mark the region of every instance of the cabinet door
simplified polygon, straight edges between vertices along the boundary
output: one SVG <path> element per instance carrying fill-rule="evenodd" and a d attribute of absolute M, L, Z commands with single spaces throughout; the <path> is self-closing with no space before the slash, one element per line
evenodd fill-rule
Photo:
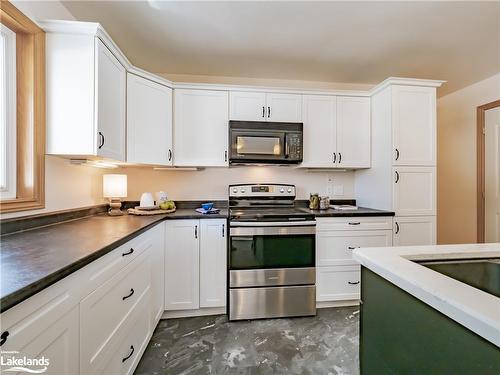
<path fill-rule="evenodd" d="M 414 217 L 394 217 L 394 235 L 393 242 L 394 246 L 406 246 L 429 245 L 436 245 L 436 216 L 416 216 Z"/>
<path fill-rule="evenodd" d="M 269 93 L 266 96 L 266 107 L 267 112 L 266 117 L 268 121 L 281 122 L 302 122 L 302 95 L 298 94 L 291 94 Z"/>
<path fill-rule="evenodd" d="M 307 167 L 317 167 L 330 168 L 335 166 L 334 159 L 334 152 L 336 152 L 337 135 L 336 126 L 336 96 L 304 95 L 302 100 L 303 104 L 303 161 L 302 166 Z"/>
<path fill-rule="evenodd" d="M 370 102 L 370 98 L 364 97 L 337 97 L 337 166 L 347 168 L 366 168 L 370 167 L 371 161 Z"/>
<path fill-rule="evenodd" d="M 172 165 L 173 154 L 172 145 L 172 89 L 136 75 L 128 73 L 127 76 L 127 162 L 158 165 Z"/>
<path fill-rule="evenodd" d="M 394 165 L 405 165 L 436 166 L 436 89 L 428 87 L 406 86 L 394 86 L 392 89 L 392 115 L 394 158 Z"/>
<path fill-rule="evenodd" d="M 175 166 L 195 166 L 204 167 L 228 165 L 228 92 L 221 91 L 175 89 L 174 94 L 174 145 L 175 151 L 174 162 Z"/>
<path fill-rule="evenodd" d="M 435 167 L 393 167 L 394 177 L 393 208 L 397 216 L 432 215 L 436 215 L 436 171 Z"/>
<path fill-rule="evenodd" d="M 267 117 L 266 100 L 266 94 L 259 92 L 249 92 L 231 91 L 229 95 L 230 109 L 230 120 L 251 121 L 265 121 Z"/>
<path fill-rule="evenodd" d="M 385 247 L 392 246 L 392 230 L 360 231 L 347 231 L 316 232 L 316 266 L 347 265 L 354 265 L 358 263 L 352 257 L 353 250 L 359 247 Z"/>
<path fill-rule="evenodd" d="M 126 70 L 108 48 L 96 37 L 96 60 L 95 95 L 97 134 L 96 133 L 97 151 L 97 155 L 108 158 L 121 161 L 125 161 L 125 136 L 126 126 L 125 122 L 126 90 Z"/>
<path fill-rule="evenodd" d="M 46 325 L 52 310 L 43 310 L 35 312 L 36 317 L 33 321 L 33 315 L 19 323 L 18 327 L 10 327 L 11 334 L 4 345 L 2 345 L 2 358 L 5 362 L 9 356 L 6 352 L 13 351 L 12 357 L 21 358 L 25 356 L 28 358 L 40 358 L 44 357 L 48 360 L 47 369 L 44 374 L 79 374 L 79 337 L 78 306 L 75 307 L 56 320 Z M 7 373 L 8 366 L 3 365 L 2 369 Z M 34 369 L 39 369 L 41 366 L 33 366 Z M 31 366 L 25 366 L 31 368 Z"/>
<path fill-rule="evenodd" d="M 226 280 L 227 270 L 226 266 L 227 254 L 227 243 L 226 220 L 210 219 L 199 220 L 201 229 L 200 236 L 200 307 L 222 307 L 226 305 Z"/>
<path fill-rule="evenodd" d="M 200 235 L 199 220 L 174 220 L 166 222 L 166 235 L 165 276 L 165 310 L 186 310 L 199 308 L 199 239 Z"/>

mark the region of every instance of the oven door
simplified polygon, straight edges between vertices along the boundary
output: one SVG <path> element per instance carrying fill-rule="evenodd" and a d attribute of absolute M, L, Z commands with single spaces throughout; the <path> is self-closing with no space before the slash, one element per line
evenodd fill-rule
<path fill-rule="evenodd" d="M 283 162 L 285 159 L 285 133 L 261 130 L 231 130 L 230 137 L 231 147 L 230 162 L 234 163 L 251 162 Z"/>
<path fill-rule="evenodd" d="M 240 226 L 232 222 L 230 229 L 230 241 L 229 264 L 230 270 L 258 270 L 294 268 L 301 269 L 315 267 L 315 221 L 310 222 L 292 223 L 288 222 L 282 223 L 262 223 L 261 227 L 257 222 L 250 225 Z"/>

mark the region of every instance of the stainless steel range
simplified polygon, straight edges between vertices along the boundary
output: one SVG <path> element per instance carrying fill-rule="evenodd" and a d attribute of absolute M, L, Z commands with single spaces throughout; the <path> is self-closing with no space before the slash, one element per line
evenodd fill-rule
<path fill-rule="evenodd" d="M 263 184 L 254 185 L 229 185 L 230 226 L 229 247 L 229 320 L 235 320 L 316 315 L 315 269 L 315 217 L 303 209 L 295 207 L 295 185 Z"/>

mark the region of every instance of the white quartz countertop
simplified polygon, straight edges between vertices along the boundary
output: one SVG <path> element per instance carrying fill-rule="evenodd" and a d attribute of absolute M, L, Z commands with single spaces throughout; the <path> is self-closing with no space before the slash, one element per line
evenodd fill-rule
<path fill-rule="evenodd" d="M 362 248 L 354 250 L 354 259 L 370 270 L 464 326 L 500 348 L 500 298 L 447 276 L 414 262 L 424 260 L 437 260 L 495 258 L 500 257 L 500 243 L 494 244 L 474 244 L 396 247 Z"/>

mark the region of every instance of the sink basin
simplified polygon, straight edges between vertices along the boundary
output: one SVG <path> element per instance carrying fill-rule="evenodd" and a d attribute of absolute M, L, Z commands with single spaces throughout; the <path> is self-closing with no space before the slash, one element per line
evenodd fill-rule
<path fill-rule="evenodd" d="M 500 258 L 495 258 L 491 259 L 457 260 L 435 261 L 430 261 L 418 262 L 422 265 L 447 276 L 494 295 L 500 298 Z"/>

